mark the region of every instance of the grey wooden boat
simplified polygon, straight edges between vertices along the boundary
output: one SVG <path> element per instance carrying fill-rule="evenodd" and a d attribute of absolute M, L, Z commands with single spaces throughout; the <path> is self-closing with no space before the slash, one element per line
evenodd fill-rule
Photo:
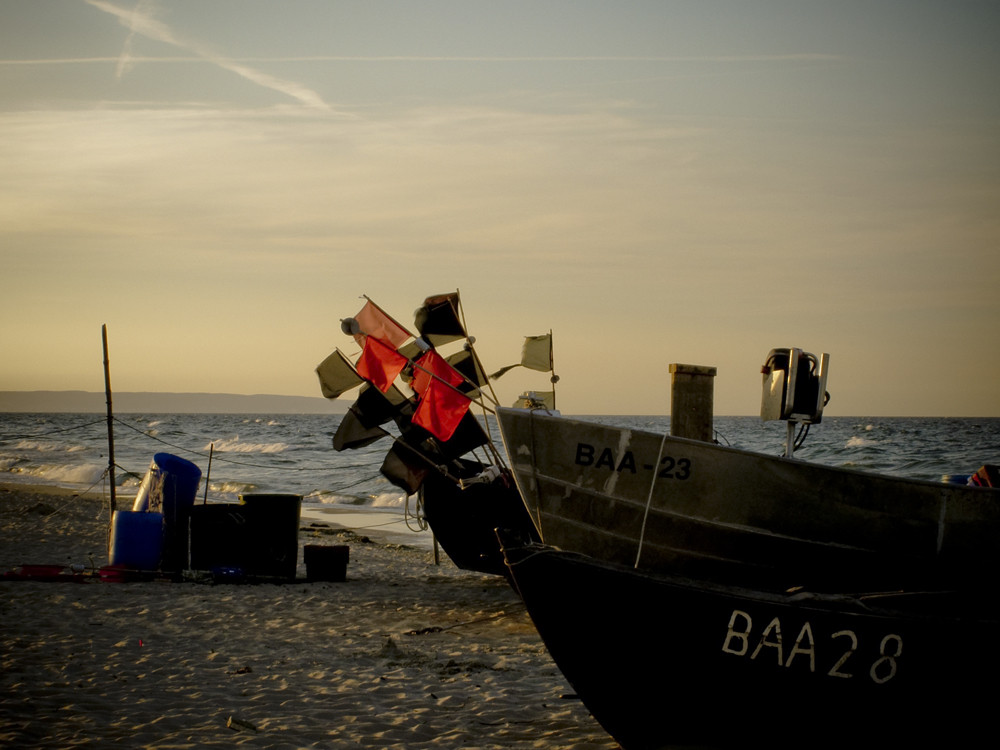
<path fill-rule="evenodd" d="M 555 416 L 543 412 L 500 408 L 498 420 L 516 482 L 542 540 L 548 545 L 587 554 L 602 561 L 773 590 L 805 585 L 814 590 L 869 590 L 912 586 L 997 587 L 995 572 L 1000 561 L 1000 490 L 894 477 L 808 463 L 792 458 L 765 455 L 699 441 Z"/>

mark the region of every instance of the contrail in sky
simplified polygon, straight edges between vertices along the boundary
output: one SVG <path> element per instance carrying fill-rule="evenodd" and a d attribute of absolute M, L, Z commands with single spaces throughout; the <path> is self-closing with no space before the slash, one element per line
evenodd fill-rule
<path fill-rule="evenodd" d="M 151 14 L 151 4 L 145 0 L 139 0 L 131 14 L 129 25 L 129 34 L 125 42 L 116 67 L 116 77 L 120 80 L 123 76 L 132 66 L 132 41 L 135 36 L 137 23 L 144 19 L 150 18 Z"/>
<path fill-rule="evenodd" d="M 312 108 L 327 110 L 331 109 L 317 93 L 299 84 L 272 76 L 213 52 L 196 44 L 180 40 L 167 25 L 152 17 L 153 3 L 148 0 L 140 0 L 132 10 L 125 9 L 104 0 L 83 0 L 89 5 L 117 17 L 121 23 L 130 30 L 115 71 L 119 78 L 131 67 L 135 59 L 132 55 L 132 40 L 136 34 L 181 48 L 194 54 L 197 58 L 239 75 L 249 81 L 291 97 Z"/>

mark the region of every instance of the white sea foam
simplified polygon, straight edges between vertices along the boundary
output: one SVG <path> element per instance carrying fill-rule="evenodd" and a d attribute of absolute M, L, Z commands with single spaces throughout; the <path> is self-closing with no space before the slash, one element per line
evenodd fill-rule
<path fill-rule="evenodd" d="M 370 498 L 360 497 L 356 495 L 344 494 L 335 492 L 316 490 L 303 497 L 305 502 L 323 505 L 353 505 L 355 506 L 368 505 Z"/>
<path fill-rule="evenodd" d="M 105 470 L 105 466 L 90 464 L 71 465 L 67 464 L 41 464 L 24 469 L 22 473 L 32 477 L 56 483 L 92 484 L 100 479 Z"/>
<path fill-rule="evenodd" d="M 218 482 L 210 481 L 209 490 L 209 496 L 212 500 L 219 501 L 236 501 L 240 495 L 249 494 L 255 492 L 259 487 L 255 484 L 250 482 L 230 481 L 225 481 Z M 199 491 L 201 497 L 204 492 L 203 484 Z"/>
<path fill-rule="evenodd" d="M 371 506 L 378 508 L 386 508 L 401 509 L 405 503 L 406 497 L 400 492 L 386 492 L 372 495 L 372 499 Z"/>
<path fill-rule="evenodd" d="M 141 484 L 142 478 L 131 474 L 116 474 L 116 486 L 127 489 L 133 488 L 138 489 Z"/>
<path fill-rule="evenodd" d="M 287 443 L 281 442 L 266 443 L 250 442 L 242 442 L 238 435 L 228 439 L 218 440 L 204 446 L 203 450 L 207 451 L 214 448 L 214 452 L 235 453 L 256 453 L 269 454 L 280 453 L 284 451 L 289 447 Z"/>
<path fill-rule="evenodd" d="M 31 439 L 23 439 L 14 445 L 15 450 L 44 453 L 60 451 L 66 449 L 62 445 L 56 442 L 43 440 Z"/>

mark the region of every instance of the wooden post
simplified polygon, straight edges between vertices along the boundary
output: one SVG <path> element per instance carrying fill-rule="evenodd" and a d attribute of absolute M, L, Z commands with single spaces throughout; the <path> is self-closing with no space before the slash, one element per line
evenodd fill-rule
<path fill-rule="evenodd" d="M 110 487 L 110 507 L 112 514 L 116 511 L 116 496 L 115 471 L 113 417 L 111 383 L 110 376 L 108 346 L 107 329 L 106 325 L 102 325 L 102 335 L 104 359 L 105 390 L 106 394 L 108 442 L 109 446 L 109 462 L 108 467 Z"/>
<path fill-rule="evenodd" d="M 713 442 L 714 378 L 718 369 L 712 367 L 678 364 L 671 364 L 669 368 L 672 375 L 671 427 L 670 435 L 709 442 Z"/>

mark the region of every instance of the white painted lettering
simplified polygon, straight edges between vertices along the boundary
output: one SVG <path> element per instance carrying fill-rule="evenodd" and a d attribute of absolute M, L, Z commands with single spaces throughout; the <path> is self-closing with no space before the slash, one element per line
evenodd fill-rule
<path fill-rule="evenodd" d="M 801 629 L 790 652 L 785 666 L 789 668 L 797 655 L 804 655 L 808 656 L 809 662 L 809 672 L 815 672 L 815 642 L 810 624 L 807 620 Z"/>
<path fill-rule="evenodd" d="M 783 652 L 780 619 L 775 616 L 765 629 L 757 646 L 751 655 L 751 659 L 756 659 L 759 654 L 764 647 L 774 648 L 776 652 L 777 663 L 780 667 L 783 662 Z M 768 637 L 773 634 L 775 639 L 769 642 Z"/>
<path fill-rule="evenodd" d="M 874 662 L 869 672 L 872 680 L 878 684 L 882 684 L 893 678 L 896 673 L 896 660 L 902 653 L 903 646 L 901 636 L 894 634 L 889 634 L 882 639 L 879 650 L 880 658 Z"/>
<path fill-rule="evenodd" d="M 722 647 L 723 652 L 741 656 L 745 655 L 748 649 L 748 637 L 752 627 L 752 620 L 748 614 L 739 610 L 733 610 L 729 623 L 727 635 L 724 643 Z M 744 629 L 736 630 L 737 620 L 739 617 L 742 621 L 741 626 Z M 735 647 L 731 645 L 735 639 L 737 644 Z"/>
<path fill-rule="evenodd" d="M 842 672 L 841 669 L 856 650 L 858 645 L 858 641 L 856 636 L 853 631 L 847 630 L 843 630 L 833 634 L 830 638 L 835 639 L 845 637 L 849 640 L 850 646 L 829 671 L 827 674 L 830 676 L 844 678 L 850 678 L 854 675 L 848 672 Z"/>

